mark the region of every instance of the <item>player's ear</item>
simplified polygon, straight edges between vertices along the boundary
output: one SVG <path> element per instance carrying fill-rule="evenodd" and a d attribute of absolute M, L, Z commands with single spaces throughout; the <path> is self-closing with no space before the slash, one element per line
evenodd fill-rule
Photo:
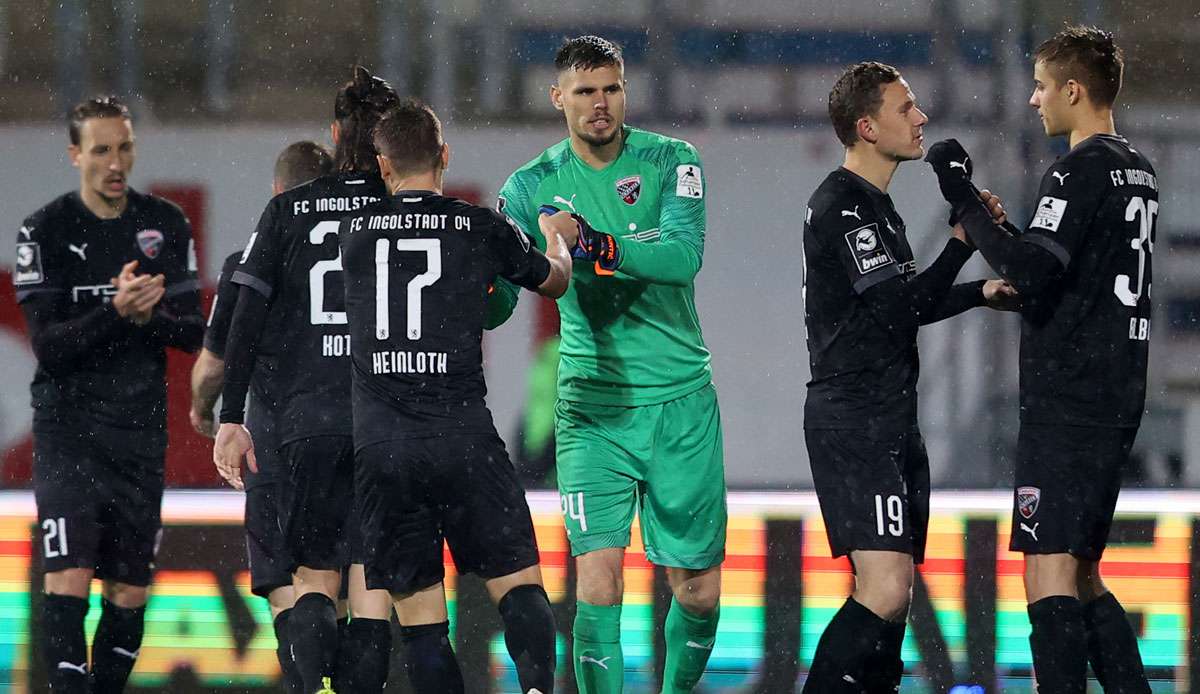
<path fill-rule="evenodd" d="M 336 120 L 331 123 L 330 130 L 331 140 L 335 147 L 338 143 L 340 138 L 340 128 Z"/>
<path fill-rule="evenodd" d="M 386 182 L 390 181 L 393 173 L 390 161 L 386 156 L 377 153 L 377 161 L 379 168 L 381 178 Z"/>
<path fill-rule="evenodd" d="M 1069 105 L 1075 105 L 1079 102 L 1083 95 L 1084 87 L 1082 84 L 1072 79 L 1068 79 L 1065 86 L 1067 93 L 1067 100 Z"/>
<path fill-rule="evenodd" d="M 277 179 L 273 179 L 272 186 L 272 192 L 273 196 L 277 196 L 284 191 L 281 181 Z"/>
<path fill-rule="evenodd" d="M 66 149 L 69 158 L 73 167 L 77 168 L 80 166 L 79 162 L 79 158 L 81 154 L 81 148 L 77 145 L 69 144 Z"/>
<path fill-rule="evenodd" d="M 552 104 L 556 110 L 563 111 L 564 107 L 562 99 L 563 93 L 561 89 L 557 84 L 550 85 L 549 93 Z"/>
<path fill-rule="evenodd" d="M 448 143 L 443 143 L 440 156 L 441 168 L 444 172 L 448 167 L 450 156 L 450 148 Z"/>
<path fill-rule="evenodd" d="M 862 117 L 856 123 L 856 132 L 860 140 L 871 144 L 875 144 L 877 140 L 877 135 L 872 120 L 868 117 Z"/>

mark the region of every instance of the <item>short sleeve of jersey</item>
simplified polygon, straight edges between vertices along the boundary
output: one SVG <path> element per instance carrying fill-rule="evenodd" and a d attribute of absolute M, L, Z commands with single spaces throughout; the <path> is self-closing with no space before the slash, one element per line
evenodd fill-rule
<path fill-rule="evenodd" d="M 810 221 L 815 235 L 825 252 L 837 258 L 844 269 L 855 292 L 861 294 L 879 283 L 902 275 L 896 249 L 890 247 L 886 235 L 880 232 L 887 222 L 876 214 L 873 207 L 865 196 L 857 195 L 847 197 L 833 203 L 817 218 Z"/>
<path fill-rule="evenodd" d="M 204 341 L 204 348 L 216 355 L 223 358 L 226 342 L 236 303 L 239 287 L 232 282 L 232 275 L 236 270 L 240 260 L 240 252 L 227 257 L 223 265 L 218 282 L 217 291 L 214 297 L 207 323 Z"/>
<path fill-rule="evenodd" d="M 277 279 L 282 252 L 280 216 L 281 198 L 277 195 L 266 207 L 255 230 L 251 235 L 241 255 L 239 265 L 230 278 L 233 283 L 251 287 L 268 298 L 272 297 Z"/>
<path fill-rule="evenodd" d="M 678 141 L 668 152 L 661 162 L 662 185 L 660 219 L 660 232 L 664 241 L 681 232 L 687 232 L 688 237 L 695 239 L 700 246 L 697 250 L 702 251 L 706 222 L 704 173 L 698 153 L 692 145 Z"/>
<path fill-rule="evenodd" d="M 517 285 L 534 291 L 546 279 L 550 272 L 549 260 L 537 249 L 533 247 L 529 236 L 514 223 L 502 215 L 486 210 L 485 221 L 488 225 L 487 243 L 490 254 L 495 260 L 495 270 L 498 275 Z"/>
<path fill-rule="evenodd" d="M 1032 219 L 1021 239 L 1040 246 L 1054 255 L 1067 268 L 1084 243 L 1087 232 L 1103 200 L 1102 196 L 1107 188 L 1106 181 L 1096 181 L 1094 167 L 1088 165 L 1092 158 L 1084 156 L 1065 158 L 1050 168 L 1042 179 L 1039 189 L 1037 206 Z"/>
<path fill-rule="evenodd" d="M 12 278 L 16 293 L 17 302 L 21 302 L 37 294 L 65 292 L 66 288 L 60 256 L 53 247 L 52 239 L 54 234 L 53 223 L 40 214 L 36 214 L 24 220 L 17 234 Z"/>
<path fill-rule="evenodd" d="M 529 174 L 519 171 L 509 177 L 502 187 L 497 200 L 497 212 L 507 217 L 536 244 L 538 249 L 545 250 L 546 244 L 537 222 L 537 210 L 533 208 L 533 196 L 535 191 L 530 187 Z"/>

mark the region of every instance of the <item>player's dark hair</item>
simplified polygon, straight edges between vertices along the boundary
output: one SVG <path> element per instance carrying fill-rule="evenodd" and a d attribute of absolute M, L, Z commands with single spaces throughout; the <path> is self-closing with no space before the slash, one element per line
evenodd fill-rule
<path fill-rule="evenodd" d="M 312 141 L 300 141 L 288 145 L 277 157 L 274 168 L 274 180 L 284 191 L 300 184 L 331 172 L 333 167 L 333 160 L 329 152 L 324 146 Z"/>
<path fill-rule="evenodd" d="M 557 70 L 561 71 L 569 69 L 588 70 L 611 66 L 623 66 L 623 54 L 619 45 L 607 39 L 593 35 L 584 35 L 565 40 L 556 55 L 554 63 Z"/>
<path fill-rule="evenodd" d="M 421 173 L 440 168 L 442 147 L 444 143 L 441 122 L 429 106 L 415 99 L 406 99 L 383 115 L 375 128 L 374 143 L 379 154 L 388 158 L 397 174 L 404 175 Z"/>
<path fill-rule="evenodd" d="M 339 138 L 335 148 L 334 161 L 337 171 L 357 171 L 378 172 L 372 137 L 373 130 L 381 115 L 399 102 L 399 97 L 390 85 L 384 80 L 371 74 L 364 66 L 355 65 L 353 79 L 340 88 L 335 99 L 334 116 L 339 128 Z"/>
<path fill-rule="evenodd" d="M 860 118 L 877 115 L 883 102 L 883 87 L 900 79 L 900 71 L 889 65 L 873 61 L 858 63 L 847 68 L 836 81 L 828 97 L 828 112 L 837 137 L 847 148 L 858 141 L 856 124 Z"/>
<path fill-rule="evenodd" d="M 84 121 L 93 118 L 114 118 L 131 119 L 130 113 L 126 105 L 115 96 L 94 97 L 75 105 L 68 113 L 68 125 L 70 144 L 78 146 L 81 140 L 81 129 Z"/>
<path fill-rule="evenodd" d="M 1033 55 L 1034 61 L 1043 61 L 1061 86 L 1072 79 L 1084 85 L 1092 102 L 1099 106 L 1111 107 L 1115 101 L 1122 85 L 1124 60 L 1122 49 L 1115 44 L 1113 34 L 1092 26 L 1068 26 L 1038 46 Z"/>

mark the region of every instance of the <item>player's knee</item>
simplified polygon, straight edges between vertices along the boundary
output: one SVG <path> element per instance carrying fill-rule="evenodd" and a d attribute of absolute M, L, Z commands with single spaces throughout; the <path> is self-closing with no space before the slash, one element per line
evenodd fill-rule
<path fill-rule="evenodd" d="M 676 601 L 684 608 L 694 614 L 708 614 L 714 611 L 718 606 L 720 597 L 720 585 L 719 580 L 704 580 L 699 577 L 683 582 L 674 589 L 673 593 Z"/>
<path fill-rule="evenodd" d="M 577 595 L 579 599 L 593 605 L 608 606 L 621 604 L 623 597 L 623 569 L 622 564 L 623 548 L 620 552 L 605 550 L 584 554 L 577 558 Z"/>
<path fill-rule="evenodd" d="M 117 607 L 129 609 L 141 607 L 147 603 L 150 589 L 146 586 L 135 586 L 113 581 L 104 581 L 102 590 L 104 598 Z"/>
<path fill-rule="evenodd" d="M 855 592 L 856 599 L 873 612 L 882 617 L 889 619 L 906 614 L 912 597 L 913 578 L 911 572 L 896 572 L 887 574 L 872 576 L 864 580 L 860 577 L 859 584 Z"/>
<path fill-rule="evenodd" d="M 79 569 L 75 568 L 46 573 L 43 580 L 44 593 L 82 598 L 86 598 L 90 591 L 90 584 L 94 573 L 88 569 Z"/>

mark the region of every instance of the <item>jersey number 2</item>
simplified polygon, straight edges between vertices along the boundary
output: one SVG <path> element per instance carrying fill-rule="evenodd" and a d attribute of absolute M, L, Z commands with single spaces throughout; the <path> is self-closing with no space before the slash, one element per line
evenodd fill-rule
<path fill-rule="evenodd" d="M 340 247 L 336 258 L 317 261 L 309 270 L 310 321 L 312 325 L 347 325 L 347 315 L 345 311 L 328 311 L 324 309 L 325 297 L 325 288 L 324 275 L 330 272 L 339 272 L 343 271 Z M 340 223 L 336 220 L 328 220 L 317 223 L 309 232 L 308 241 L 317 247 L 324 243 L 324 237 L 330 234 L 337 235 Z"/>
<path fill-rule="evenodd" d="M 423 252 L 427 256 L 427 268 L 425 272 L 417 275 L 408 283 L 406 294 L 407 316 L 406 337 L 411 340 L 420 339 L 422 334 L 422 290 L 436 282 L 442 276 L 440 239 L 398 239 L 395 244 L 398 251 Z M 390 338 L 389 273 L 389 258 L 391 245 L 388 239 L 378 239 L 375 246 L 376 276 L 376 336 L 379 341 Z"/>
<path fill-rule="evenodd" d="M 1119 274 L 1114 281 L 1114 293 L 1122 304 L 1129 307 L 1136 307 L 1142 295 L 1147 260 L 1153 251 L 1154 222 L 1159 208 L 1158 202 L 1154 200 L 1148 201 L 1141 197 L 1132 197 L 1125 211 L 1125 220 L 1130 222 L 1137 221 L 1139 226 L 1137 237 L 1130 242 L 1130 247 L 1138 252 L 1138 266 L 1136 286 L 1133 286 L 1131 275 Z M 1148 285 L 1145 292 L 1149 293 Z"/>

